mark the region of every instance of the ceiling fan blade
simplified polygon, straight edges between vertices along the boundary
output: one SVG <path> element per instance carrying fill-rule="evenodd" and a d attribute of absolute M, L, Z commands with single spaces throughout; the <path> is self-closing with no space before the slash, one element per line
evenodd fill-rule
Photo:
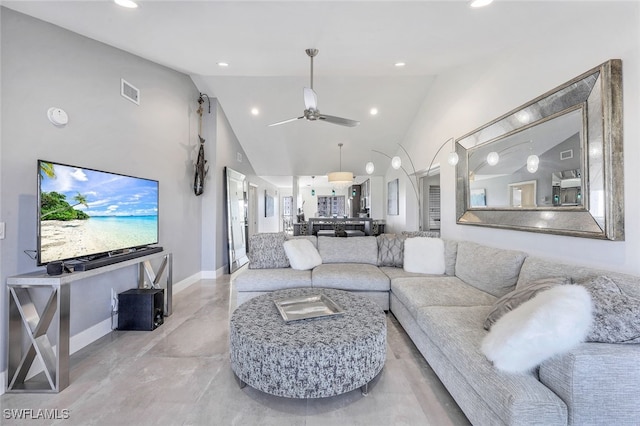
<path fill-rule="evenodd" d="M 359 121 L 333 116 L 322 114 L 317 119 L 325 121 L 329 123 L 341 125 L 349 127 L 354 127 L 359 125 L 360 123 Z"/>
<path fill-rule="evenodd" d="M 302 117 L 293 118 L 278 122 L 270 124 L 267 126 L 270 127 L 280 125 L 295 121 L 304 118 L 304 116 L 300 116 Z"/>
<path fill-rule="evenodd" d="M 303 90 L 305 109 L 310 110 L 316 110 L 317 108 L 317 96 L 314 90 L 310 88 L 305 87 Z"/>

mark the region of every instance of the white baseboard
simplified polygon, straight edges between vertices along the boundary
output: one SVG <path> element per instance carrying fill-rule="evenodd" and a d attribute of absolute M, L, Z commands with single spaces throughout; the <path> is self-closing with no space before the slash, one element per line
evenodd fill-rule
<path fill-rule="evenodd" d="M 215 279 L 225 274 L 228 268 L 226 265 L 214 271 L 202 271 L 201 274 L 200 278 L 203 279 Z"/>
<path fill-rule="evenodd" d="M 70 338 L 69 347 L 70 356 L 71 355 L 104 336 L 112 332 L 111 323 L 111 317 L 89 328 L 78 333 Z"/>
<path fill-rule="evenodd" d="M 173 284 L 172 289 L 172 296 L 182 291 L 199 281 L 202 277 L 202 271 L 184 279 L 177 283 Z"/>

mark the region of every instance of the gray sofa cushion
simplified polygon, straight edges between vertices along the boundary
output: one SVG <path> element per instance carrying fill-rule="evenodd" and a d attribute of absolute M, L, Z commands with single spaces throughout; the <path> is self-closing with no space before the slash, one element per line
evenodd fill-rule
<path fill-rule="evenodd" d="M 382 266 L 384 267 L 380 267 L 380 270 L 386 274 L 391 280 L 398 278 L 421 277 L 430 277 L 435 276 L 430 274 L 415 273 L 406 271 L 402 268 L 392 267 L 386 267 Z"/>
<path fill-rule="evenodd" d="M 519 251 L 499 249 L 464 241 L 458 243 L 456 264 L 455 268 L 456 276 L 472 286 L 498 297 L 503 296 L 513 289 L 517 281 L 526 254 Z"/>
<path fill-rule="evenodd" d="M 569 424 L 578 425 L 626 425 L 637 424 L 640 417 L 640 407 L 637 396 L 637 388 L 640 381 L 640 345 L 624 345 L 597 343 L 584 343 L 567 353 L 553 358 L 542 363 L 539 368 L 539 380 L 564 400 L 569 408 Z"/>
<path fill-rule="evenodd" d="M 640 276 L 635 276 L 611 271 L 607 271 L 576 265 L 558 262 L 550 259 L 528 256 L 524 262 L 518 279 L 517 289 L 533 281 L 543 278 L 561 276 L 567 276 L 572 278 L 575 283 L 579 283 L 598 276 L 606 276 L 612 279 L 624 293 L 635 298 L 640 298 Z"/>
<path fill-rule="evenodd" d="M 285 232 L 279 233 L 260 233 L 252 235 L 249 240 L 249 251 L 248 256 L 250 260 L 249 265 L 249 269 L 261 269 L 286 268 L 291 266 L 284 250 L 283 244 L 285 240 Z"/>
<path fill-rule="evenodd" d="M 312 287 L 311 270 L 296 270 L 289 268 L 280 268 L 278 269 L 246 269 L 233 278 L 233 283 L 238 292 L 257 291 L 271 291 L 280 289 L 304 287 Z"/>
<path fill-rule="evenodd" d="M 402 268 L 404 260 L 404 241 L 406 237 L 395 234 L 381 234 L 377 236 L 378 252 L 378 266 L 384 266 Z"/>
<path fill-rule="evenodd" d="M 359 263 L 377 265 L 378 259 L 378 247 L 376 237 L 369 236 L 363 237 L 350 237 L 346 238 L 326 237 L 318 237 L 318 248 L 323 264 L 330 263 Z"/>
<path fill-rule="evenodd" d="M 389 291 L 390 287 L 390 280 L 379 268 L 373 265 L 360 263 L 340 263 L 338 264 L 323 264 L 314 268 L 312 272 L 312 283 L 313 287 L 333 288 L 338 289 L 356 291 Z"/>
<path fill-rule="evenodd" d="M 415 317 L 417 311 L 420 307 L 441 305 L 452 306 L 466 306 L 485 305 L 490 306 L 495 302 L 496 297 L 463 283 L 458 277 L 440 276 L 431 276 L 400 278 L 393 279 L 391 283 L 391 291 L 405 306 L 409 311 Z"/>
<path fill-rule="evenodd" d="M 514 374 L 499 372 L 484 356 L 480 351 L 481 340 L 486 334 L 482 324 L 490 306 L 457 307 L 453 306 L 430 306 L 418 308 L 417 323 L 450 362 L 449 367 L 457 370 L 461 376 L 468 378 L 466 385 L 470 385 L 476 393 L 483 398 L 503 424 L 514 425 L 556 425 L 567 424 L 567 407 L 558 396 L 538 380 L 534 373 Z M 485 409 L 483 405 L 470 402 L 463 409 L 470 418 L 484 418 L 482 414 L 473 411 Z M 454 395 L 458 395 L 467 389 L 448 389 Z"/>

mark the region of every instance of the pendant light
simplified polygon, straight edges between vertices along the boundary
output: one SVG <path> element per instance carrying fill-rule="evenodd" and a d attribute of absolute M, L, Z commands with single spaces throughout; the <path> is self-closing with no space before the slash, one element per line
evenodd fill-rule
<path fill-rule="evenodd" d="M 335 185 L 339 187 L 345 187 L 353 183 L 353 172 L 342 172 L 342 160 L 341 153 L 343 142 L 338 144 L 340 151 L 340 168 L 338 172 L 332 172 L 328 174 L 328 179 L 329 183 Z"/>

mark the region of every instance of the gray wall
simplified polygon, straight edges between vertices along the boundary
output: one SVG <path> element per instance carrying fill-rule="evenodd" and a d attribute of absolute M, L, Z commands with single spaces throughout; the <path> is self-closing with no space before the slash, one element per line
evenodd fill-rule
<path fill-rule="evenodd" d="M 8 276 L 37 270 L 36 263 L 22 252 L 36 249 L 36 162 L 37 158 L 160 180 L 160 245 L 174 253 L 174 281 L 178 282 L 201 271 L 201 200 L 192 192 L 193 168 L 197 143 L 197 89 L 188 76 L 36 19 L 2 8 L 1 19 L 1 44 L 2 122 L 0 152 L 0 180 L 1 190 L 0 221 L 6 222 L 6 239 L 0 241 L 0 281 L 3 289 Z M 71 335 L 75 334 L 109 318 L 110 288 L 121 291 L 135 286 L 136 270 L 131 267 L 72 284 L 71 292 Z M 51 105 L 62 108 L 69 114 L 69 125 L 57 129 L 47 120 L 46 111 Z M 141 90 L 140 105 L 136 105 L 120 96 L 121 77 Z M 6 314 L 0 317 L 0 369 L 6 372 Z M 0 306 L 7 307 L 6 290 L 0 293 Z"/>

